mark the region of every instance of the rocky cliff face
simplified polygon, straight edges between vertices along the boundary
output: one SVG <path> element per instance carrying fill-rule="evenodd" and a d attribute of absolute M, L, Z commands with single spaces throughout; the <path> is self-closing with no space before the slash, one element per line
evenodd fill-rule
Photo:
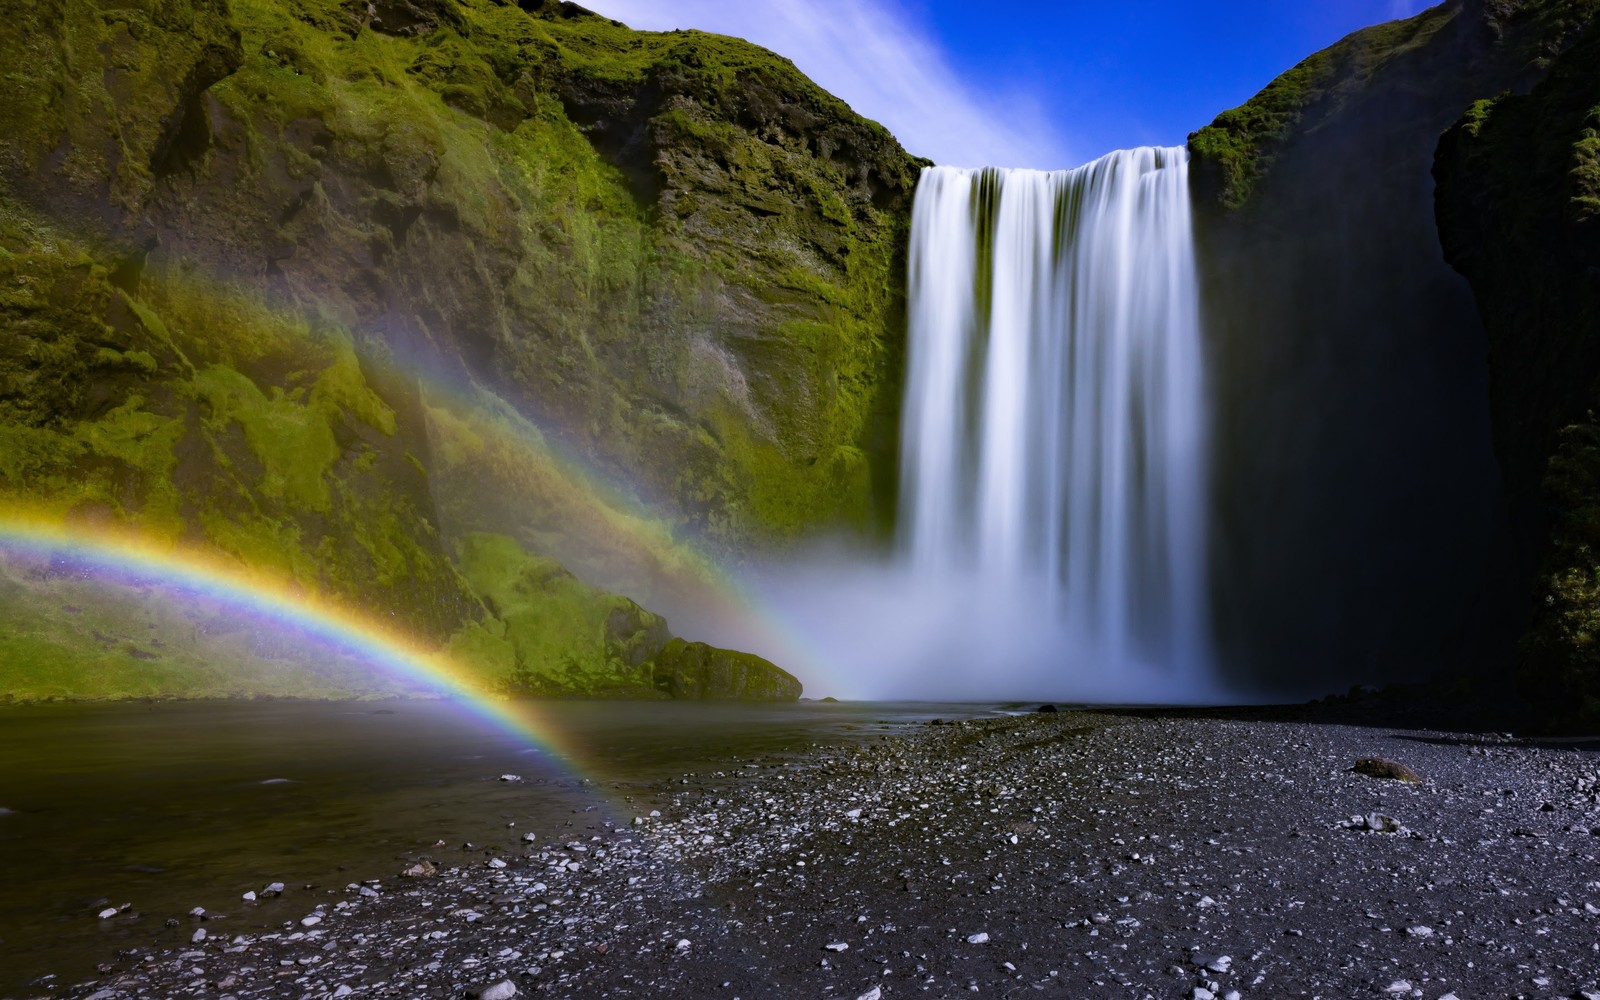
<path fill-rule="evenodd" d="M 1216 371 L 1219 506 L 1224 522 L 1215 546 L 1225 659 L 1256 680 L 1309 684 L 1354 675 L 1384 681 L 1477 663 L 1502 668 L 1519 627 L 1513 549 L 1504 525 L 1499 471 L 1490 449 L 1486 345 L 1471 290 L 1443 259 L 1433 217 L 1431 166 L 1439 136 L 1476 99 L 1529 88 L 1593 17 L 1593 2 L 1452 0 L 1408 20 L 1361 31 L 1292 68 L 1251 101 L 1190 137 L 1209 325 Z"/>
<path fill-rule="evenodd" d="M 891 511 L 904 232 L 917 165 L 887 134 L 811 84 L 784 60 L 740 41 L 697 33 L 639 34 L 570 4 L 529 0 L 138 0 L 1 3 L 0 65 L 9 99 L 0 110 L 6 317 L 0 352 L 0 494 L 58 517 L 106 521 L 226 552 L 367 608 L 402 614 L 439 640 L 481 621 L 483 598 L 460 573 L 461 541 L 474 531 L 513 534 L 525 549 L 582 563 L 607 587 L 647 574 L 663 592 L 682 575 L 674 534 L 729 552 L 780 544 L 822 524 L 870 527 Z M 658 546 L 642 556 L 616 540 L 628 514 L 565 518 L 584 505 L 527 469 L 562 453 L 630 489 L 659 516 Z M 443 480 L 464 468 L 484 475 L 474 496 Z M 493 434 L 460 401 L 489 399 Z M 503 439 L 534 443 L 516 456 Z"/>
<path fill-rule="evenodd" d="M 1544 79 L 1527 94 L 1494 96 L 1475 103 L 1441 140 L 1435 165 L 1438 223 L 1448 259 L 1471 283 L 1488 333 L 1496 450 L 1505 473 L 1513 529 L 1532 621 L 1518 651 L 1518 686 L 1543 717 L 1560 727 L 1591 731 L 1600 720 L 1600 428 L 1594 416 L 1600 402 L 1600 145 L 1600 22 L 1591 21 L 1580 41 L 1555 59 Z"/>

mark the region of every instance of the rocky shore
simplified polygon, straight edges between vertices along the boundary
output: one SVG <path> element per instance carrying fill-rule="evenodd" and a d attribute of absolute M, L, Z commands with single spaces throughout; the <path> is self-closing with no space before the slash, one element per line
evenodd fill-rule
<path fill-rule="evenodd" d="M 1593 743 L 1538 744 L 1513 738 L 1306 721 L 1295 713 L 1051 713 L 918 726 L 856 746 L 819 748 L 801 758 L 729 759 L 582 812 L 560 829 L 508 828 L 503 843 L 444 846 L 343 887 L 287 887 L 221 914 L 177 915 L 156 946 L 109 955 L 94 979 L 41 981 L 36 995 L 108 1000 L 136 997 L 767 997 L 870 998 L 971 995 L 1162 998 L 1408 997 L 1428 1000 L 1600 996 L 1600 768 Z"/>

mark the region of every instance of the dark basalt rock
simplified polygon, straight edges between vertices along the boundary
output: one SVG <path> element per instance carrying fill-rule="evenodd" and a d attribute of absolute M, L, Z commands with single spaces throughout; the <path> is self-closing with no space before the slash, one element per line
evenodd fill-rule
<path fill-rule="evenodd" d="M 1600 722 L 1600 649 L 1594 640 L 1600 620 L 1600 424 L 1600 341 L 1595 335 L 1600 309 L 1600 145 L 1595 138 L 1600 116 L 1600 19 L 1589 4 L 1588 28 L 1580 41 L 1555 60 L 1543 82 L 1524 95 L 1491 96 L 1472 105 L 1439 142 L 1434 168 L 1438 225 L 1446 257 L 1469 280 L 1489 337 L 1494 444 L 1506 484 L 1516 578 L 1529 628 L 1518 648 L 1517 686 L 1542 722 L 1552 728 L 1591 732 Z"/>
<path fill-rule="evenodd" d="M 1443 259 L 1433 212 L 1430 171 L 1438 138 L 1474 100 L 1531 87 L 1594 15 L 1594 0 L 1449 0 L 1412 18 L 1365 29 L 1300 62 L 1242 107 L 1226 112 L 1190 138 L 1197 233 L 1212 371 L 1214 464 L 1218 518 L 1212 560 L 1222 667 L 1241 680 L 1296 696 L 1357 681 L 1387 683 L 1478 670 L 1503 679 L 1519 629 L 1524 597 L 1507 540 L 1499 465 L 1490 443 L 1490 373 L 1473 291 Z M 1512 177 L 1507 195 L 1520 199 L 1529 185 Z M 1290 660 L 1298 690 L 1282 687 Z"/>
<path fill-rule="evenodd" d="M 760 701 L 793 701 L 799 698 L 803 687 L 797 679 L 768 661 L 753 654 L 713 647 L 701 642 L 689 642 L 674 637 L 655 657 L 653 675 L 656 688 L 674 699 Z"/>
<path fill-rule="evenodd" d="M 381 33 L 406 37 L 425 35 L 443 26 L 461 28 L 463 21 L 456 0 L 350 0 L 348 6 L 362 24 Z"/>

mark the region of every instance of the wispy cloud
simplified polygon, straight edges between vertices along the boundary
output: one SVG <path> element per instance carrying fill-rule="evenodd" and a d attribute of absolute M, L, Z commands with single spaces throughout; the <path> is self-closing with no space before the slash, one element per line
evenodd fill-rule
<path fill-rule="evenodd" d="M 1395 20 L 1408 18 L 1422 11 L 1437 0 L 1389 0 L 1388 9 L 1388 16 Z"/>
<path fill-rule="evenodd" d="M 966 166 L 1021 166 L 1056 169 L 1082 162 L 1044 112 L 1045 102 L 1025 92 L 986 93 L 963 81 L 932 34 L 891 0 L 677 0 L 582 0 L 594 10 L 643 30 L 693 28 L 745 38 L 787 57 L 818 84 L 843 99 L 859 113 L 888 127 L 909 151 L 943 164 Z"/>

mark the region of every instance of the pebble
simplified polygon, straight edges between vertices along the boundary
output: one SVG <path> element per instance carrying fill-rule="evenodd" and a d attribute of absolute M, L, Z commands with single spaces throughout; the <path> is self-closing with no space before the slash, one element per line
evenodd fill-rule
<path fill-rule="evenodd" d="M 205 928 L 197 928 L 191 937 L 191 943 L 200 943 L 206 940 L 207 936 L 207 932 Z"/>
<path fill-rule="evenodd" d="M 254 890 L 243 893 L 242 899 L 247 902 L 253 902 L 257 901 L 257 894 Z"/>
<path fill-rule="evenodd" d="M 503 980 L 476 991 L 477 1000 L 509 1000 L 518 994 L 517 986 L 509 980 Z"/>
<path fill-rule="evenodd" d="M 865 992 L 858 995 L 855 1000 L 881 1000 L 882 995 L 882 991 L 880 987 L 875 985 Z"/>
<path fill-rule="evenodd" d="M 521 783 L 524 779 L 519 775 L 507 773 L 499 776 L 499 780 L 502 782 L 511 783 Z"/>
<path fill-rule="evenodd" d="M 281 882 L 272 882 L 263 888 L 260 893 L 261 896 L 277 896 L 282 894 L 285 890 L 285 885 Z"/>
<path fill-rule="evenodd" d="M 1411 747 L 1433 781 L 1421 790 L 1348 774 L 1372 732 L 1286 723 L 1264 743 L 1251 721 L 1105 718 L 1066 713 L 1014 722 L 980 720 L 801 755 L 641 786 L 633 813 L 574 816 L 565 827 L 492 816 L 495 833 L 447 867 L 416 861 L 438 879 L 376 889 L 354 882 L 324 904 L 319 927 L 246 928 L 180 946 L 132 949 L 81 991 L 115 983 L 119 997 L 224 996 L 280 972 L 284 996 L 365 995 L 476 997 L 468 984 L 508 982 L 555 996 L 679 995 L 694 977 L 745 963 L 759 976 L 826 974 L 815 996 L 990 995 L 1048 987 L 1063 997 L 1108 995 L 1114 981 L 1131 997 L 1323 996 L 1438 996 L 1438 984 L 1455 978 L 1469 997 L 1513 995 L 1494 986 L 1589 972 L 1600 881 L 1586 866 L 1600 802 L 1568 803 L 1575 768 L 1562 756 L 1531 746 L 1486 761 L 1475 744 Z M 1327 818 L 1348 815 L 1368 834 L 1385 828 L 1403 796 L 1411 823 L 1449 836 L 1409 833 L 1409 845 L 1337 832 Z M 1435 925 L 1407 925 L 1390 907 L 1409 886 L 1431 905 Z M 1433 948 L 1445 937 L 1479 952 L 1481 936 L 1496 942 L 1474 969 Z M 1368 920 L 1329 920 L 1315 901 L 1330 890 Z M 784 943 L 823 940 L 825 957 L 792 952 L 783 966 Z M 1485 931 L 1455 918 L 1464 900 L 1482 908 Z M 1514 973 L 1507 964 L 1539 948 L 1539 963 Z M 1158 821 L 1149 808 L 1157 795 L 1176 812 Z M 852 926 L 849 942 L 830 939 L 836 918 Z M 997 923 L 1006 944 L 967 925 Z M 877 892 L 879 873 L 905 894 Z M 882 974 L 875 993 L 854 976 Z M 1550 820 L 1535 810 L 1545 800 L 1559 804 Z M 1220 949 L 1240 950 L 1240 975 Z M 1537 839 L 1507 840 L 1525 826 Z M 664 927 L 699 941 L 659 936 Z M 1029 968 L 1037 955 L 1058 969 Z M 1417 979 L 1383 981 L 1400 969 Z M 1005 835 L 1028 831 L 1014 848 Z"/>
<path fill-rule="evenodd" d="M 118 908 L 114 907 L 109 907 L 101 910 L 98 914 L 98 918 L 102 920 L 113 918 L 120 912 Z"/>
<path fill-rule="evenodd" d="M 1192 958 L 1193 964 L 1201 966 L 1210 971 L 1218 973 L 1226 973 L 1230 971 L 1232 959 L 1227 955 L 1209 955 L 1197 953 Z"/>

